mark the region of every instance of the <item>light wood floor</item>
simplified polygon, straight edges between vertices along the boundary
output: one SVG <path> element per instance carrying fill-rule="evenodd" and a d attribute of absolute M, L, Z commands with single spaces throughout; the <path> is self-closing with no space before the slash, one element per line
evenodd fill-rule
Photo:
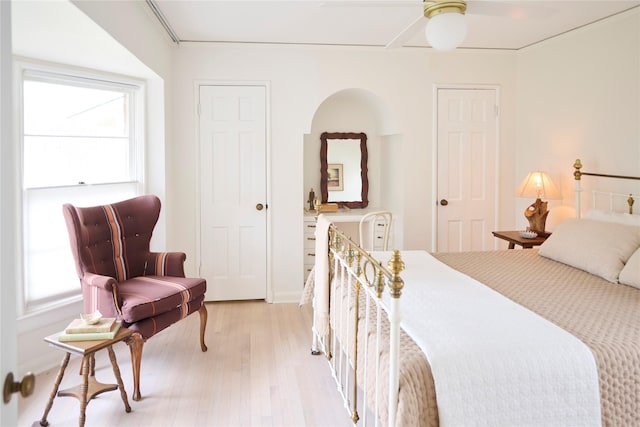
<path fill-rule="evenodd" d="M 118 391 L 105 393 L 88 402 L 86 426 L 324 426 L 347 427 L 352 425 L 339 397 L 324 356 L 311 356 L 311 313 L 308 307 L 299 308 L 297 304 L 268 304 L 264 302 L 207 303 L 209 316 L 206 340 L 209 350 L 205 354 L 200 351 L 198 339 L 199 315 L 192 315 L 150 339 L 143 349 L 141 380 L 142 401 L 130 401 L 132 412 L 126 413 Z M 57 373 L 57 367 L 37 376 L 35 394 L 27 399 L 20 399 L 19 426 L 30 426 L 41 418 Z M 79 403 L 75 398 L 57 397 L 47 418 L 51 426 L 78 426 Z M 123 342 L 114 346 L 125 387 L 130 396 L 132 388 L 131 367 L 128 347 Z M 106 350 L 96 356 L 96 378 L 103 382 L 115 382 Z M 79 358 L 72 358 L 61 385 L 62 389 L 78 384 Z M 60 353 L 60 361 L 65 354 L 51 347 L 50 351 Z"/>

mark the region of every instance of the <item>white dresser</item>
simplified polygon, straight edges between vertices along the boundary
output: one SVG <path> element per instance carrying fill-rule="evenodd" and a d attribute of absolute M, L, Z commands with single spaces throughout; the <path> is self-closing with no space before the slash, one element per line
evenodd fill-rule
<path fill-rule="evenodd" d="M 315 215 L 305 213 L 303 222 L 304 226 L 304 280 L 305 282 L 315 263 L 315 241 L 316 219 Z"/>
<path fill-rule="evenodd" d="M 343 211 L 324 213 L 324 215 L 330 218 L 335 223 L 357 243 L 359 240 L 359 223 L 362 217 L 366 214 L 381 209 L 352 209 Z M 316 213 L 305 211 L 303 223 L 304 229 L 304 282 L 315 264 L 315 247 Z M 375 229 L 370 233 L 366 233 L 367 236 L 372 235 L 373 241 L 372 250 L 377 251 L 382 250 L 384 232 L 386 225 L 383 220 L 377 220 L 370 225 Z M 370 246 L 365 236 L 364 247 Z M 388 241 L 392 241 L 391 235 Z"/>

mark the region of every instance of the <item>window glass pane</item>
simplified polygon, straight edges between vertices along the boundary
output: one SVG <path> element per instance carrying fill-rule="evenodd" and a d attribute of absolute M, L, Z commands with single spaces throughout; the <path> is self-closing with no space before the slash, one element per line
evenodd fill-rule
<path fill-rule="evenodd" d="M 70 185 L 77 184 L 109 183 L 129 181 L 133 179 L 130 173 L 129 150 L 129 138 L 52 137 L 44 136 L 24 136 L 24 188 Z"/>
<path fill-rule="evenodd" d="M 128 94 L 121 91 L 106 90 L 38 81 L 24 80 L 24 132 L 28 135 L 92 136 L 125 137 L 128 132 Z"/>
<path fill-rule="evenodd" d="M 80 290 L 79 280 L 76 273 L 61 206 L 65 201 L 50 192 L 43 191 L 27 195 L 25 216 L 26 222 L 24 243 L 27 249 L 26 253 L 27 287 L 27 301 L 42 301 L 54 295 L 62 294 Z"/>
<path fill-rule="evenodd" d="M 70 294 L 79 294 L 81 289 L 69 243 L 69 238 L 62 211 L 62 204 L 69 203 L 79 206 L 92 206 L 110 203 L 134 197 L 139 194 L 136 183 L 126 183 L 95 186 L 83 186 L 36 189 L 26 191 L 24 195 L 25 219 L 24 236 L 26 281 L 25 298 L 28 309 Z"/>
<path fill-rule="evenodd" d="M 123 182 L 133 180 L 134 173 L 131 158 L 129 123 L 129 93 L 121 90 L 109 90 L 38 81 L 24 80 L 24 160 L 23 181 L 25 188 L 68 185 Z"/>

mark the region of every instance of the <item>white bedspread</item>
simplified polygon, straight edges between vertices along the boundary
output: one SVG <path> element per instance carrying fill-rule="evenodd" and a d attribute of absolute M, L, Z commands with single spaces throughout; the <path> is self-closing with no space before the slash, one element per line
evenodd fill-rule
<path fill-rule="evenodd" d="M 407 251 L 402 253 L 406 268 L 402 275 L 405 285 L 401 299 L 402 326 L 426 354 L 432 369 L 436 392 L 440 426 L 596 426 L 601 424 L 601 416 L 597 369 L 593 356 L 587 346 L 567 332 L 465 275 L 449 267 L 422 251 Z M 379 259 L 388 259 L 390 254 L 378 255 Z"/>

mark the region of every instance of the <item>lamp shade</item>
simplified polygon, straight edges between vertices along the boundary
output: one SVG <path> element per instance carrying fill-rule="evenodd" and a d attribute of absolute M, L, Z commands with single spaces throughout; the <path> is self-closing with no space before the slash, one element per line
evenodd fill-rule
<path fill-rule="evenodd" d="M 540 199 L 544 198 L 549 199 L 561 199 L 561 194 L 557 187 L 546 172 L 540 171 L 529 172 L 515 192 L 515 197 L 531 197 Z"/>
<path fill-rule="evenodd" d="M 467 28 L 465 17 L 462 13 L 451 12 L 441 13 L 436 14 L 430 18 L 427 24 L 425 32 L 427 41 L 431 47 L 438 50 L 445 51 L 453 50 L 462 44 L 466 36 Z"/>

